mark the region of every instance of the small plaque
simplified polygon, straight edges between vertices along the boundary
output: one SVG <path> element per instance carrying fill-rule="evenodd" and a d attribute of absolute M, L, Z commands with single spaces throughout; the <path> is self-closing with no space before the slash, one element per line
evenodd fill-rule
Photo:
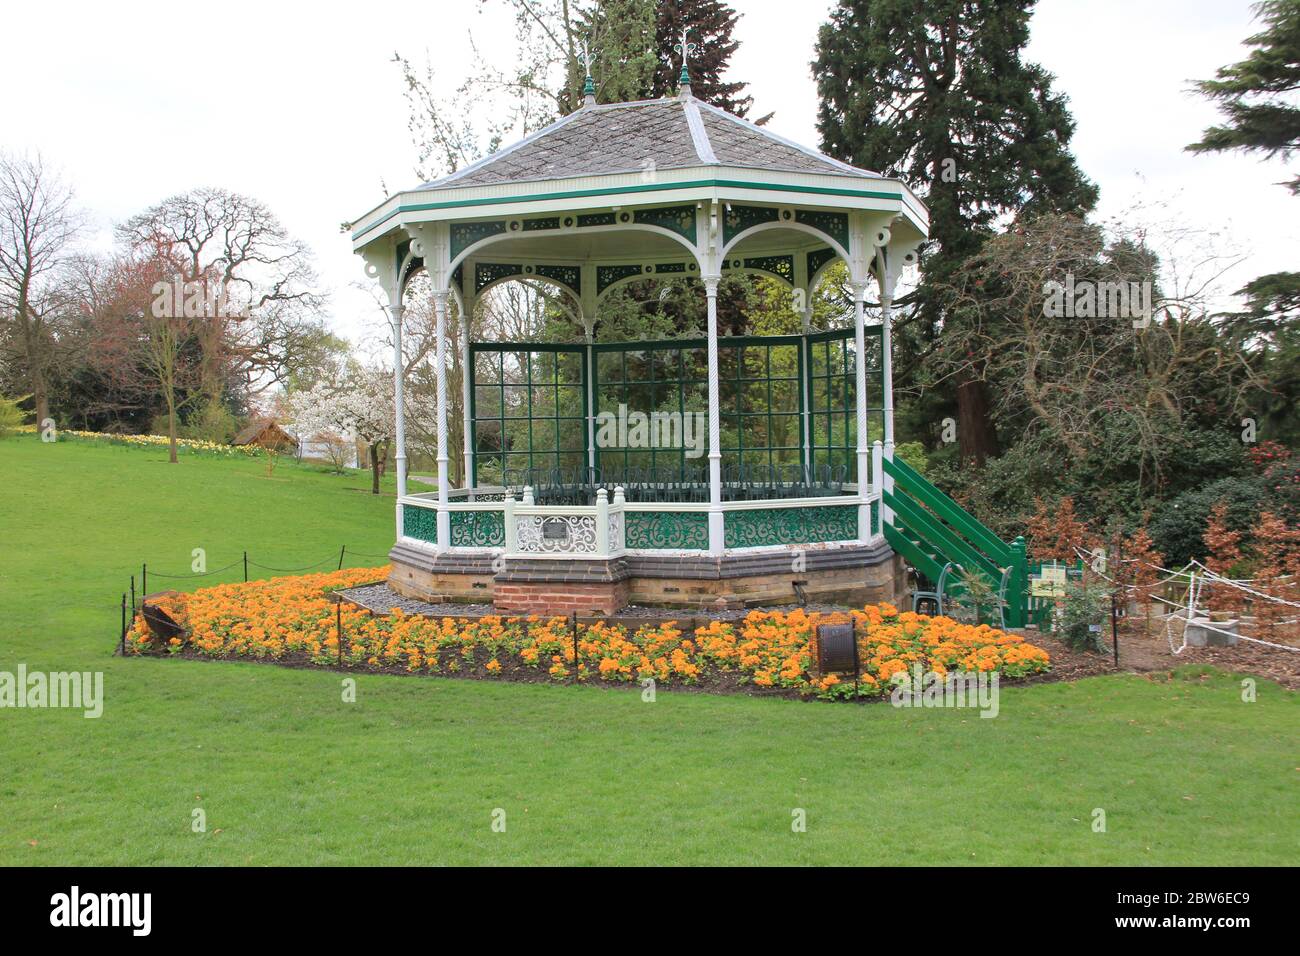
<path fill-rule="evenodd" d="M 855 671 L 857 666 L 855 631 L 854 623 L 820 624 L 817 629 L 817 637 L 819 669 L 822 673 Z"/>
<path fill-rule="evenodd" d="M 550 518 L 544 521 L 542 525 L 542 539 L 548 541 L 568 541 L 569 537 L 568 523 L 560 519 Z"/>
<path fill-rule="evenodd" d="M 1031 595 L 1037 597 L 1063 597 L 1066 591 L 1067 571 L 1064 566 L 1057 567 L 1047 566 L 1042 568 L 1039 575 L 1031 577 Z"/>

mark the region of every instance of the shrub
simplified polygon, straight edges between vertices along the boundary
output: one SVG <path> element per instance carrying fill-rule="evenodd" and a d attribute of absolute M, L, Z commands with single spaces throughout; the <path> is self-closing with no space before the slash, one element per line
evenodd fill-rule
<path fill-rule="evenodd" d="M 0 439 L 18 431 L 23 424 L 26 413 L 18 407 L 25 398 L 7 399 L 0 397 Z"/>
<path fill-rule="evenodd" d="M 1260 512 L 1267 509 L 1270 496 L 1266 480 L 1259 476 L 1242 476 L 1222 479 L 1179 495 L 1159 508 L 1150 523 L 1149 532 L 1157 550 L 1174 566 L 1182 566 L 1190 559 L 1203 557 L 1205 553 L 1203 538 L 1207 528 L 1211 510 L 1220 502 L 1225 504 L 1224 523 L 1229 530 L 1247 532 Z"/>
<path fill-rule="evenodd" d="M 1072 580 L 1067 582 L 1065 593 L 1058 608 L 1054 629 L 1063 642 L 1076 651 L 1101 651 L 1105 649 L 1103 636 L 1110 609 L 1110 590 L 1099 581 L 1078 581 Z"/>

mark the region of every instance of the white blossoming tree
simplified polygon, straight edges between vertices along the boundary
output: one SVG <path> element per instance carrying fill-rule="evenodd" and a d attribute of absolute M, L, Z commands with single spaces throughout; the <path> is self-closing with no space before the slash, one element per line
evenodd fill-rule
<path fill-rule="evenodd" d="M 289 419 L 300 437 L 327 443 L 344 442 L 351 436 L 365 444 L 368 450 L 372 475 L 372 493 L 379 494 L 380 465 L 387 445 L 395 436 L 395 427 L 392 372 L 381 368 L 353 365 L 341 382 L 319 382 L 312 388 L 292 393 L 286 403 Z M 419 412 L 423 404 L 407 401 L 407 427 L 432 433 L 437 427 L 429 415 Z"/>

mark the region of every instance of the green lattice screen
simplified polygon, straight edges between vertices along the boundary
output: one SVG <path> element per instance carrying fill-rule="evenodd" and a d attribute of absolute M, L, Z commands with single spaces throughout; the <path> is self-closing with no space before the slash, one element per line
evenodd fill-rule
<path fill-rule="evenodd" d="M 807 363 L 809 371 L 809 406 L 811 425 L 810 462 L 816 470 L 827 464 L 836 469 L 844 467 L 849 480 L 856 481 L 856 453 L 857 445 L 855 335 L 852 328 L 812 334 L 806 337 Z M 867 414 L 869 442 L 883 437 L 881 329 L 877 326 L 866 329 L 868 399 Z"/>
<path fill-rule="evenodd" d="M 621 441 L 603 443 L 597 434 L 597 462 L 606 478 L 653 471 L 656 480 L 703 479 L 707 472 L 707 343 L 702 340 L 639 344 L 594 345 L 596 412 L 617 416 L 621 405 L 628 414 L 675 413 L 683 423 L 688 415 L 700 441 L 648 448 Z M 743 463 L 752 474 L 765 476 L 770 466 L 799 466 L 802 462 L 802 357 L 799 336 L 725 338 L 719 341 L 719 385 L 722 464 L 726 469 Z M 692 458 L 696 447 L 704 453 Z"/>
<path fill-rule="evenodd" d="M 505 477 L 521 478 L 530 469 L 562 469 L 571 473 L 587 464 L 585 347 L 572 346 L 472 343 L 472 370 L 471 415 L 474 455 L 474 485 L 499 485 Z"/>

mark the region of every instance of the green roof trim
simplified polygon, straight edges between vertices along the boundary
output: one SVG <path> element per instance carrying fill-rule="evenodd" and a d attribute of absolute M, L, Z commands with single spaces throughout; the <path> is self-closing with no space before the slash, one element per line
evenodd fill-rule
<path fill-rule="evenodd" d="M 568 199 L 702 187 L 722 187 L 863 198 L 888 199 L 905 202 L 904 193 L 831 187 L 812 186 L 711 178 L 676 182 L 636 184 L 623 186 L 497 197 L 492 197 L 401 205 L 392 212 L 354 232 L 352 238 L 356 241 L 403 212 L 484 206 L 552 199 Z"/>

